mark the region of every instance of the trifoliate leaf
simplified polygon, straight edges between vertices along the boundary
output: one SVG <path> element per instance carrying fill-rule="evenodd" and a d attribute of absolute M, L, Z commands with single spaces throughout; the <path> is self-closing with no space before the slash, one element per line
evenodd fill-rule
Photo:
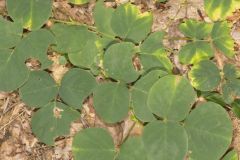
<path fill-rule="evenodd" d="M 74 68 L 70 70 L 64 75 L 64 76 L 62 80 L 61 85 L 59 90 L 59 94 L 63 101 L 67 103 L 69 105 L 75 108 L 81 108 L 83 102 L 85 98 L 87 98 L 92 92 L 96 85 L 96 83 L 95 79 L 90 73 L 86 71 L 81 69 Z"/>
<path fill-rule="evenodd" d="M 132 59 L 135 53 L 134 48 L 135 47 L 132 43 L 126 42 L 121 42 L 123 43 L 114 44 L 109 47 L 106 52 L 104 56 L 104 58 L 103 65 L 107 75 L 110 77 L 115 79 L 118 80 L 126 82 L 132 82 L 136 80 L 138 78 L 139 74 L 134 68 L 132 61 Z"/>
<path fill-rule="evenodd" d="M 17 53 L 12 50 L 4 49 L 0 49 L 0 90 L 2 91 L 9 92 L 18 89 L 20 86 L 24 84 L 28 77 L 29 71 L 21 60 L 22 59 L 21 55 Z"/>
<path fill-rule="evenodd" d="M 70 3 L 78 5 L 85 4 L 89 2 L 91 0 L 68 0 Z"/>
<path fill-rule="evenodd" d="M 193 66 L 191 70 L 188 74 L 189 77 L 192 85 L 197 89 L 203 91 L 210 91 L 216 88 L 219 84 L 221 80 L 220 72 L 216 65 L 212 62 L 209 60 L 203 60 L 205 61 L 201 61 Z"/>
<path fill-rule="evenodd" d="M 186 36 L 191 38 L 200 40 L 201 39 L 205 38 L 209 36 L 212 30 L 213 25 L 209 23 L 197 21 L 195 20 L 193 20 L 189 19 L 191 20 L 186 20 L 186 21 L 180 24 L 179 28 L 182 33 Z"/>
<path fill-rule="evenodd" d="M 31 122 L 32 130 L 35 135 L 44 143 L 48 145 L 54 145 L 54 139 L 58 137 L 59 136 L 63 136 L 69 134 L 70 130 L 70 126 L 73 121 L 80 117 L 79 113 L 68 106 L 65 105 L 61 103 L 49 103 L 49 104 L 41 108 L 34 114 L 33 115 Z"/>
<path fill-rule="evenodd" d="M 213 21 L 222 20 L 224 20 L 227 16 L 232 15 L 230 14 L 234 11 L 233 0 L 204 0 L 204 7 L 205 11 L 208 15 Z"/>
<path fill-rule="evenodd" d="M 113 160 L 115 156 L 115 150 L 113 140 L 112 138 L 107 131 L 101 128 L 87 128 L 77 133 L 73 140 L 73 147 L 72 147 L 74 158 L 77 160 Z"/>
<path fill-rule="evenodd" d="M 29 78 L 22 88 L 21 87 L 19 91 L 21 99 L 29 106 L 32 107 L 41 107 L 46 105 L 47 104 L 56 97 L 58 91 L 58 87 L 56 83 L 55 83 L 53 79 L 47 72 L 43 71 L 33 71 L 32 73 L 31 71 Z"/>
<path fill-rule="evenodd" d="M 133 160 L 147 160 L 147 150 L 145 150 L 141 137 L 129 137 L 126 142 L 125 142 L 121 145 L 120 152 L 117 159 L 120 160 L 128 160 L 126 159 Z"/>
<path fill-rule="evenodd" d="M 120 6 L 114 11 L 111 21 L 111 25 L 113 30 L 115 34 L 125 40 L 131 40 L 137 43 L 143 40 L 151 30 L 151 28 L 153 21 L 153 17 L 151 13 L 149 12 L 141 13 L 137 6 L 127 3 L 125 4 Z"/>
<path fill-rule="evenodd" d="M 52 5 L 52 0 L 6 0 L 7 5 L 7 9 L 8 13 L 15 22 L 20 22 L 23 27 L 30 30 L 36 30 L 40 28 L 48 19 L 51 15 Z"/>
<path fill-rule="evenodd" d="M 137 118 L 144 122 L 147 122 L 155 120 L 154 116 L 153 115 L 147 105 L 147 99 L 149 91 L 153 84 L 160 78 L 168 74 L 167 73 L 167 72 L 159 70 L 154 70 L 149 73 L 136 82 L 132 88 L 131 93 L 131 99 L 134 113 Z"/>
<path fill-rule="evenodd" d="M 145 41 L 144 39 L 144 41 L 140 46 L 140 50 L 141 52 L 150 54 L 160 51 L 158 50 L 163 50 L 163 42 L 162 42 L 165 35 L 165 32 L 162 32 L 158 31 L 160 32 L 155 32 L 149 35 Z"/>
<path fill-rule="evenodd" d="M 227 156 L 226 154 L 222 160 L 238 160 L 238 155 L 236 151 L 234 150 L 231 151 L 227 153 Z"/>
<path fill-rule="evenodd" d="M 113 14 L 114 10 L 115 9 L 105 7 L 104 4 L 103 0 L 100 0 L 96 3 L 95 8 L 93 14 L 95 22 L 95 26 L 96 26 L 98 31 L 104 34 L 101 35 L 107 34 L 113 36 L 114 36 L 114 32 L 112 31 L 111 24 L 111 18 Z"/>
<path fill-rule="evenodd" d="M 140 53 L 139 56 L 143 71 L 147 71 L 153 69 L 159 69 L 164 70 L 170 73 L 172 72 L 173 66 L 173 65 L 170 60 L 166 54 L 167 53 L 163 50 L 159 50 L 157 53 L 151 54 Z"/>
<path fill-rule="evenodd" d="M 127 88 L 122 84 L 114 83 L 104 83 L 99 85 L 98 85 L 94 91 L 93 94 L 94 107 L 98 115 L 105 121 L 109 123 L 115 123 L 121 121 L 126 117 L 127 117 L 129 108 L 129 92 Z"/>
<path fill-rule="evenodd" d="M 182 47 L 180 51 L 179 52 L 179 59 L 181 63 L 186 64 L 193 64 L 197 63 L 202 60 L 209 59 L 209 58 L 214 56 L 214 51 L 210 44 L 208 42 L 200 41 L 193 41 L 195 42 L 191 42 Z"/>
<path fill-rule="evenodd" d="M 183 160 L 187 153 L 188 144 L 188 140 L 186 132 L 183 126 L 182 126 L 175 122 L 151 122 L 144 128 L 143 135 L 143 141 L 145 148 L 147 152 L 146 153 L 148 157 L 148 160 L 158 160 L 156 159 L 163 160 Z"/>
<path fill-rule="evenodd" d="M 240 99 L 236 100 L 233 102 L 231 106 L 232 106 L 232 110 L 236 117 L 240 118 L 240 100 L 238 100 Z"/>
<path fill-rule="evenodd" d="M 81 52 L 88 42 L 91 42 L 93 45 L 95 42 L 96 37 L 95 33 L 89 31 L 87 27 L 83 26 L 75 25 L 70 25 L 59 23 L 57 24 L 55 24 L 52 28 L 52 32 L 54 33 L 56 40 L 57 45 L 54 49 L 59 52 L 64 53 L 74 53 Z"/>
<path fill-rule="evenodd" d="M 6 20 L 1 17 L 0 18 L 0 48 L 2 49 L 6 49 L 10 48 L 15 47 L 20 40 L 22 35 L 23 30 L 22 29 L 20 24 L 18 23 L 10 22 Z"/>
<path fill-rule="evenodd" d="M 153 113 L 165 119 L 175 121 L 179 121 L 184 120 L 190 110 L 191 107 L 194 102 L 196 97 L 196 93 L 187 79 L 183 77 L 173 75 L 169 75 L 162 78 L 161 78 L 152 86 L 149 92 L 148 98 L 147 102 L 148 106 Z"/>
<path fill-rule="evenodd" d="M 231 29 L 228 23 L 226 22 L 216 22 L 213 27 L 213 29 L 211 35 L 213 42 L 214 46 L 218 49 L 225 55 L 228 57 L 233 57 L 231 56 L 235 55 L 234 50 L 234 42 L 230 33 L 231 33 Z"/>
<path fill-rule="evenodd" d="M 189 115 L 186 121 L 185 127 L 187 131 L 188 135 L 189 149 L 190 155 L 190 159 L 199 160 L 219 160 L 226 151 L 231 143 L 232 137 L 232 126 L 231 121 L 226 111 L 219 105 L 215 103 L 211 102 L 207 102 L 197 106 Z"/>
<path fill-rule="evenodd" d="M 225 64 L 223 70 L 224 74 L 224 78 L 228 80 L 235 79 L 237 78 L 237 72 L 236 67 L 232 64 Z"/>
<path fill-rule="evenodd" d="M 5 91 L 11 91 L 15 90 L 21 86 L 26 81 L 29 74 L 29 70 L 27 68 L 25 64 L 26 60 L 31 59 L 35 59 L 39 61 L 41 66 L 41 69 L 46 69 L 51 63 L 47 56 L 47 50 L 49 46 L 49 45 L 54 43 L 54 40 L 52 34 L 48 31 L 43 29 L 39 29 L 41 30 L 30 32 L 26 37 L 21 40 L 14 50 L 0 50 L 0 58 L 6 60 L 1 60 L 0 71 L 0 90 Z"/>

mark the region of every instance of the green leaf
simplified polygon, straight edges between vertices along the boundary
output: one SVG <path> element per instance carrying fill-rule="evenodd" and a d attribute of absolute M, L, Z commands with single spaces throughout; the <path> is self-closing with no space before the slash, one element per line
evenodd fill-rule
<path fill-rule="evenodd" d="M 215 103 L 211 102 L 207 102 L 197 106 L 189 115 L 186 121 L 185 127 L 187 131 L 189 140 L 189 145 L 190 159 L 199 160 L 219 160 L 226 151 L 231 143 L 232 137 L 232 126 L 231 121 L 226 111 L 219 105 Z"/>
<path fill-rule="evenodd" d="M 54 49 L 59 52 L 62 53 L 77 53 L 82 51 L 85 47 L 87 43 L 91 43 L 94 44 L 96 39 L 96 37 L 95 33 L 89 31 L 87 27 L 83 26 L 75 25 L 70 25 L 59 23 L 58 23 L 54 25 L 51 30 L 55 36 L 57 45 Z"/>
<path fill-rule="evenodd" d="M 95 26 L 96 26 L 98 31 L 105 34 L 114 35 L 114 32 L 112 31 L 111 24 L 111 18 L 113 14 L 114 10 L 115 9 L 105 7 L 104 5 L 104 1 L 102 0 L 98 0 L 95 6 L 95 8 L 93 14 L 95 22 Z"/>
<path fill-rule="evenodd" d="M 133 5 L 129 3 L 125 3 L 127 4 L 122 5 L 117 8 L 113 14 L 111 21 L 111 24 L 112 28 L 116 35 L 120 37 L 125 40 L 131 40 L 137 43 L 141 41 L 150 33 L 152 24 L 153 22 L 153 17 L 151 13 L 149 12 L 141 13 L 137 6 Z"/>
<path fill-rule="evenodd" d="M 139 74 L 134 68 L 132 61 L 132 59 L 135 53 L 133 52 L 135 51 L 134 48 L 135 47 L 132 43 L 126 42 L 121 42 L 123 43 L 114 44 L 109 47 L 106 52 L 104 56 L 103 65 L 107 75 L 110 77 L 115 79 L 118 80 L 126 82 L 132 82 L 136 80 L 138 78 Z"/>
<path fill-rule="evenodd" d="M 224 77 L 224 78 L 228 80 L 235 79 L 237 78 L 237 72 L 236 67 L 232 64 L 225 64 L 223 69 Z"/>
<path fill-rule="evenodd" d="M 159 69 L 167 71 L 169 73 L 171 73 L 173 69 L 173 65 L 170 60 L 166 54 L 167 53 L 163 50 L 160 50 L 153 54 L 147 54 L 143 53 L 139 54 L 139 56 L 143 71 L 147 71 L 153 69 Z"/>
<path fill-rule="evenodd" d="M 25 61 L 31 58 L 32 59 L 38 60 L 41 64 L 41 69 L 45 69 L 49 67 L 52 63 L 49 59 L 47 55 L 47 52 L 50 45 L 55 43 L 54 37 L 53 37 L 52 33 L 45 29 L 39 29 L 41 30 L 34 31 L 30 33 L 24 38 L 21 41 L 16 47 L 14 52 L 13 54 L 19 55 L 19 60 L 17 60 L 22 62 L 20 63 L 25 63 Z"/>
<path fill-rule="evenodd" d="M 105 121 L 109 123 L 115 123 L 121 121 L 126 117 L 127 117 L 129 108 L 129 92 L 127 88 L 122 84 L 114 83 L 112 83 L 108 82 L 110 83 L 105 83 L 98 85 L 94 91 L 93 95 L 94 103 L 94 107 L 98 115 Z"/>
<path fill-rule="evenodd" d="M 126 142 L 125 142 L 121 145 L 120 152 L 117 159 L 120 160 L 147 160 L 146 151 L 143 144 L 142 139 L 141 137 L 129 137 Z"/>
<path fill-rule="evenodd" d="M 238 155 L 236 151 L 234 150 L 231 151 L 227 153 L 227 156 L 226 154 L 222 160 L 238 160 Z"/>
<path fill-rule="evenodd" d="M 204 8 L 209 17 L 214 21 L 220 20 L 224 20 L 227 16 L 232 15 L 230 14 L 234 11 L 233 0 L 204 0 Z"/>
<path fill-rule="evenodd" d="M 91 0 L 68 0 L 70 3 L 78 5 L 85 4 L 89 2 Z"/>
<path fill-rule="evenodd" d="M 226 103 L 228 103 L 228 104 L 233 102 L 235 98 L 236 98 L 240 96 L 240 80 L 238 79 L 231 79 L 233 80 L 229 80 L 224 83 L 222 89 L 223 93 L 223 97 L 224 97 Z"/>
<path fill-rule="evenodd" d="M 4 19 L 0 16 L 0 47 L 1 49 L 5 49 L 15 47 L 20 40 L 22 35 L 23 30 L 22 29 L 20 25 L 18 23 L 10 22 Z"/>
<path fill-rule="evenodd" d="M 15 90 L 25 83 L 26 79 L 27 80 L 29 72 L 24 63 L 18 59 L 22 59 L 21 55 L 19 54 L 15 54 L 17 53 L 12 50 L 2 49 L 0 49 L 0 90 L 2 91 L 9 92 Z"/>
<path fill-rule="evenodd" d="M 203 60 L 205 61 L 201 61 L 192 67 L 191 71 L 188 74 L 189 77 L 192 85 L 197 89 L 203 91 L 210 91 L 215 89 L 220 83 L 221 79 L 220 72 L 216 65 L 212 62 L 209 60 Z"/>
<path fill-rule="evenodd" d="M 140 48 L 141 52 L 146 53 L 147 53 L 151 54 L 160 51 L 158 50 L 162 51 L 164 47 L 162 42 L 165 35 L 165 32 L 158 31 L 158 32 L 151 33 L 147 38 L 140 46 Z"/>
<path fill-rule="evenodd" d="M 115 150 L 113 140 L 112 138 L 107 131 L 101 128 L 87 128 L 77 133 L 73 140 L 73 146 L 72 148 L 75 159 L 80 160 L 113 160 L 115 156 Z"/>
<path fill-rule="evenodd" d="M 92 92 L 96 85 L 96 83 L 95 79 L 90 73 L 86 71 L 81 69 L 74 68 L 70 70 L 64 75 L 64 76 L 62 80 L 61 85 L 59 90 L 59 94 L 63 101 L 67 103 L 69 105 L 75 108 L 81 108 L 83 102 L 85 98 L 87 98 Z"/>
<path fill-rule="evenodd" d="M 54 99 L 58 92 L 58 87 L 56 83 L 55 83 L 53 79 L 47 72 L 43 71 L 34 71 L 30 73 L 30 76 L 26 83 L 25 83 L 23 87 L 21 87 L 19 91 L 21 99 L 29 106 L 32 107 L 40 107 L 44 106 Z"/>
<path fill-rule="evenodd" d="M 238 99 L 236 100 L 231 104 L 233 113 L 234 113 L 236 117 L 240 118 L 240 100 Z"/>
<path fill-rule="evenodd" d="M 229 24 L 228 23 L 224 21 L 225 22 L 216 22 L 213 27 L 213 29 L 211 35 L 213 42 L 214 46 L 218 49 L 225 55 L 230 58 L 234 56 L 232 55 L 235 55 L 234 48 L 234 42 L 230 33 L 231 33 L 231 29 Z"/>
<path fill-rule="evenodd" d="M 182 47 L 180 51 L 179 52 L 179 59 L 181 63 L 186 64 L 193 64 L 197 63 L 202 60 L 208 59 L 214 56 L 214 51 L 209 42 L 199 41 L 193 41 L 195 42 L 191 42 Z"/>
<path fill-rule="evenodd" d="M 186 118 L 187 115 L 190 110 L 192 105 L 194 102 L 196 98 L 196 93 L 187 79 L 183 77 L 173 75 L 169 75 L 162 78 L 161 78 L 152 86 L 149 92 L 147 103 L 152 112 L 160 117 L 161 117 L 168 120 L 176 121 L 180 121 Z"/>
<path fill-rule="evenodd" d="M 6 0 L 7 5 L 7 9 L 8 13 L 14 21 L 19 22 L 20 22 L 23 27 L 30 30 L 36 30 L 42 27 L 43 25 L 48 19 L 51 15 L 52 7 L 52 0 Z"/>
<path fill-rule="evenodd" d="M 154 70 L 149 73 L 136 82 L 132 88 L 131 93 L 131 99 L 134 113 L 138 119 L 139 119 L 144 122 L 147 122 L 155 120 L 154 116 L 153 115 L 147 105 L 147 99 L 149 91 L 153 84 L 160 78 L 168 74 L 167 73 L 167 72 L 159 70 Z"/>
<path fill-rule="evenodd" d="M 179 28 L 182 33 L 186 36 L 191 38 L 200 40 L 208 37 L 210 34 L 212 30 L 213 25 L 209 23 L 203 22 L 198 21 L 189 19 L 184 22 L 180 24 Z"/>
<path fill-rule="evenodd" d="M 174 122 L 168 122 L 164 123 L 159 121 L 160 122 L 155 121 L 157 122 L 152 122 L 147 125 L 144 129 L 143 134 L 143 142 L 148 156 L 148 160 L 183 160 L 187 153 L 188 143 L 187 135 L 185 130 L 184 127 Z"/>
<path fill-rule="evenodd" d="M 63 136 L 69 134 L 70 126 L 73 121 L 80 117 L 80 114 L 76 111 L 65 105 L 61 103 L 49 103 L 49 104 L 41 108 L 34 114 L 33 115 L 31 122 L 32 130 L 35 135 L 44 143 L 48 145 L 54 145 L 54 139 L 58 137 L 59 136 Z"/>
<path fill-rule="evenodd" d="M 81 51 L 74 53 L 69 53 L 68 56 L 71 63 L 76 66 L 87 68 L 91 68 L 92 65 L 96 62 L 98 54 L 98 49 L 93 41 L 88 41 L 85 46 L 81 49 Z"/>

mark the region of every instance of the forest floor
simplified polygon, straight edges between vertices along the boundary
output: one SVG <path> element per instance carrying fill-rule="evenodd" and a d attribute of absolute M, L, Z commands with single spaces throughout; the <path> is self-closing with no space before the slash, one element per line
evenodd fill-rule
<path fill-rule="evenodd" d="M 83 128 L 85 124 L 79 117 L 79 120 L 73 123 L 71 129 L 69 137 L 61 137 L 57 139 L 54 146 L 52 147 L 47 146 L 38 141 L 31 131 L 30 123 L 31 117 L 35 110 L 29 108 L 21 101 L 17 92 L 7 93 L 0 92 L 0 160 L 72 160 L 71 146 L 72 138 L 75 133 Z M 166 30 L 170 36 L 182 35 L 178 30 L 178 24 L 187 18 L 200 19 L 204 19 L 205 21 L 209 21 L 203 10 L 203 0 L 187 0 L 187 3 L 182 3 L 183 0 L 170 0 L 165 4 L 157 5 L 151 0 L 117 0 L 113 2 L 107 2 L 106 5 L 111 7 L 115 7 L 123 2 L 130 1 L 137 5 L 143 11 L 152 11 L 154 16 L 154 23 L 151 31 Z M 52 17 L 55 19 L 68 21 L 70 19 L 82 23 L 93 25 L 94 23 L 92 16 L 95 3 L 93 2 L 86 5 L 78 6 L 74 6 L 67 3 L 67 0 L 54 0 Z M 237 54 L 235 60 L 236 65 L 240 66 L 240 55 L 239 51 L 240 41 L 240 13 L 236 12 L 233 16 L 228 19 L 230 21 L 234 24 L 232 28 L 232 35 L 236 43 L 236 50 Z M 234 137 L 231 145 L 240 153 L 240 120 L 233 116 L 232 112 L 228 112 L 231 117 L 234 129 Z M 66 66 L 61 66 L 58 62 L 54 61 L 57 58 L 52 57 L 53 61 L 55 62 L 52 69 L 55 78 L 61 77 L 67 70 Z M 89 124 L 96 117 L 89 107 L 85 107 L 85 112 L 81 114 L 86 118 Z M 172 49 L 177 51 L 184 43 L 183 41 L 169 41 L 169 45 Z M 6 16 L 7 14 L 5 6 L 5 0 L 0 0 L 0 14 Z M 141 131 L 141 126 L 135 126 L 134 131 L 136 135 Z M 131 122 L 127 120 L 125 122 L 125 127 L 131 126 Z M 116 134 L 116 130 L 112 131 L 112 135 Z M 222 62 L 226 61 L 223 56 Z"/>

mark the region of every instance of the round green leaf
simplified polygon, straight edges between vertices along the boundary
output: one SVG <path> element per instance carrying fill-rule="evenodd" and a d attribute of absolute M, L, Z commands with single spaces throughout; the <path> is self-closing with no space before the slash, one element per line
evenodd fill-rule
<path fill-rule="evenodd" d="M 185 127 L 187 131 L 189 140 L 189 147 L 190 155 L 191 159 L 198 160 L 219 160 L 226 151 L 231 143 L 232 137 L 232 126 L 231 121 L 226 111 L 219 105 L 215 103 L 211 102 L 207 102 L 197 106 L 197 108 L 192 111 L 188 117 L 186 121 Z"/>
<path fill-rule="evenodd" d="M 194 39 L 198 39 L 200 40 L 204 38 L 207 38 L 210 34 L 212 30 L 212 27 L 213 25 L 209 23 L 197 21 L 195 20 L 187 19 L 189 20 L 187 20 L 183 23 L 180 24 L 179 28 L 182 33 L 186 36 Z"/>
<path fill-rule="evenodd" d="M 234 150 L 233 150 L 229 152 L 228 151 L 227 156 L 226 154 L 222 160 L 239 160 L 238 157 L 238 155 L 236 151 Z"/>
<path fill-rule="evenodd" d="M 10 22 L 4 19 L 0 16 L 0 48 L 3 49 L 11 48 L 17 45 L 18 42 L 20 41 L 22 34 L 23 31 L 20 25 L 17 23 Z"/>
<path fill-rule="evenodd" d="M 31 30 L 36 30 L 40 28 L 48 19 L 51 15 L 52 4 L 52 0 L 6 0 L 8 13 L 14 21 L 19 22 L 20 22 L 23 27 L 28 29 Z"/>
<path fill-rule="evenodd" d="M 63 101 L 67 103 L 69 105 L 76 108 L 81 108 L 83 102 L 85 98 L 91 94 L 96 85 L 96 82 L 94 77 L 88 72 L 84 70 L 75 68 L 70 70 L 64 75 L 64 76 L 62 80 L 61 85 L 59 90 L 59 94 Z"/>
<path fill-rule="evenodd" d="M 169 75 L 162 78 L 161 78 L 152 86 L 149 92 L 148 98 L 147 102 L 148 106 L 152 112 L 153 113 L 167 120 L 180 121 L 186 118 L 187 115 L 190 110 L 192 105 L 194 102 L 196 98 L 196 93 L 187 79 L 183 77 L 173 75 Z"/>
<path fill-rule="evenodd" d="M 68 0 L 70 3 L 78 5 L 85 4 L 89 2 L 91 0 Z"/>
<path fill-rule="evenodd" d="M 142 139 L 141 137 L 132 137 L 128 138 L 126 142 L 125 142 L 121 145 L 120 152 L 117 159 L 120 160 L 147 160 L 147 156 L 146 153 L 147 153 L 145 149 L 143 144 Z"/>
<path fill-rule="evenodd" d="M 98 53 L 98 49 L 94 43 L 93 41 L 88 41 L 86 45 L 83 47 L 81 51 L 74 53 L 69 53 L 68 56 L 71 63 L 76 66 L 87 68 L 91 68 L 91 67 L 97 60 Z"/>
<path fill-rule="evenodd" d="M 44 106 L 54 99 L 57 94 L 58 90 L 58 86 L 57 85 L 53 79 L 47 72 L 43 71 L 34 71 L 30 73 L 30 76 L 26 83 L 25 83 L 23 87 L 21 87 L 19 91 L 21 99 L 29 106 L 32 107 L 40 107 Z"/>
<path fill-rule="evenodd" d="M 23 64 L 21 60 L 18 59 L 22 59 L 21 55 L 19 54 L 15 54 L 17 53 L 12 50 L 2 49 L 0 49 L 0 90 L 2 91 L 9 92 L 17 89 L 22 85 L 23 85 L 26 80 L 27 80 L 29 72 L 24 63 Z"/>
<path fill-rule="evenodd" d="M 225 64 L 223 70 L 224 74 L 224 78 L 228 80 L 235 79 L 237 78 L 237 72 L 236 67 L 232 64 Z"/>
<path fill-rule="evenodd" d="M 147 71 L 154 69 L 159 69 L 167 71 L 169 73 L 171 73 L 173 68 L 173 65 L 170 60 L 166 54 L 167 53 L 163 50 L 159 50 L 153 54 L 147 54 L 143 53 L 139 54 L 140 61 L 142 66 L 142 70 L 146 72 Z"/>
<path fill-rule="evenodd" d="M 49 67 L 52 63 L 52 61 L 50 61 L 47 55 L 47 52 L 50 45 L 55 43 L 55 40 L 53 34 L 49 31 L 45 29 L 39 29 L 39 30 L 31 32 L 24 38 L 22 39 L 15 49 L 14 54 L 19 55 L 19 61 L 21 61 L 23 63 L 30 58 L 38 60 L 41 64 L 41 69 L 45 69 Z"/>
<path fill-rule="evenodd" d="M 182 126 L 177 123 L 173 122 L 168 122 L 164 123 L 159 121 L 160 122 L 152 122 L 147 125 L 144 129 L 143 134 L 143 140 L 144 146 L 147 152 L 146 152 L 148 156 L 148 160 L 183 160 L 187 153 L 188 143 L 187 135 L 185 130 Z"/>
<path fill-rule="evenodd" d="M 240 80 L 238 79 L 230 79 L 232 80 L 228 80 L 223 84 L 222 88 L 223 96 L 225 100 L 225 102 L 229 104 L 233 102 L 235 98 L 238 98 L 236 97 L 240 96 Z"/>
<path fill-rule="evenodd" d="M 115 150 L 113 140 L 112 138 L 107 131 L 101 128 L 87 128 L 77 133 L 73 140 L 73 144 L 72 151 L 73 149 L 73 154 L 76 160 L 113 160 L 115 156 Z"/>
<path fill-rule="evenodd" d="M 98 85 L 94 91 L 93 96 L 94 103 L 94 107 L 98 115 L 105 121 L 109 123 L 113 123 L 121 121 L 126 117 L 127 117 L 129 108 L 129 92 L 127 88 L 122 84 L 118 83 L 105 83 Z"/>
<path fill-rule="evenodd" d="M 212 47 L 208 42 L 202 41 L 193 41 L 195 42 L 191 42 L 182 47 L 180 51 L 179 52 L 179 59 L 181 63 L 186 64 L 193 64 L 197 63 L 202 60 L 208 59 L 214 56 L 214 51 Z"/>
<path fill-rule="evenodd" d="M 63 136 L 69 134 L 70 126 L 73 121 L 80 117 L 80 114 L 76 111 L 65 105 L 61 103 L 49 103 L 49 104 L 41 108 L 34 114 L 33 115 L 31 122 L 32 130 L 35 135 L 44 143 L 48 145 L 53 145 L 54 143 L 54 139 L 58 137 L 59 136 Z"/>
<path fill-rule="evenodd" d="M 234 54 L 235 56 L 234 47 L 234 41 L 231 35 L 231 28 L 228 22 L 215 22 L 213 28 L 211 35 L 213 42 L 214 46 L 218 49 L 225 55 L 229 57 L 233 57 Z"/>
<path fill-rule="evenodd" d="M 132 82 L 136 80 L 138 78 L 139 74 L 134 68 L 132 61 L 132 59 L 134 55 L 134 45 L 131 43 L 127 42 L 123 42 L 123 43 L 114 44 L 109 47 L 106 52 L 104 56 L 104 60 L 103 63 L 105 71 L 108 76 L 117 80 L 123 81 L 126 82 Z"/>
<path fill-rule="evenodd" d="M 153 17 L 151 13 L 149 12 L 141 13 L 137 6 L 133 5 L 130 3 L 126 3 L 126 4 L 119 6 L 115 11 L 112 16 L 111 23 L 112 29 L 115 33 L 117 35 L 122 38 L 126 40 L 131 40 L 137 43 L 143 40 L 148 34 L 151 30 L 152 23 L 153 21 Z"/>
<path fill-rule="evenodd" d="M 149 73 L 136 82 L 132 88 L 131 93 L 131 99 L 133 107 L 134 114 L 135 114 L 137 118 L 144 122 L 147 122 L 155 120 L 154 116 L 153 115 L 147 105 L 147 99 L 149 91 L 153 84 L 160 78 L 168 74 L 167 73 L 167 72 L 159 70 L 154 70 Z"/>
<path fill-rule="evenodd" d="M 94 45 L 96 37 L 95 33 L 89 31 L 87 27 L 83 26 L 75 25 L 69 25 L 60 23 L 56 23 L 51 29 L 55 36 L 56 42 L 57 43 L 55 48 L 54 49 L 59 52 L 62 53 L 76 53 L 80 52 L 85 48 L 87 43 L 90 42 Z"/>
<path fill-rule="evenodd" d="M 163 42 L 162 42 L 165 35 L 165 32 L 159 31 L 157 32 L 151 33 L 147 38 L 141 45 L 140 48 L 141 52 L 146 53 L 152 54 L 153 53 L 163 50 Z"/>
<path fill-rule="evenodd" d="M 220 72 L 216 65 L 212 62 L 209 60 L 203 60 L 205 61 L 201 61 L 192 67 L 191 71 L 188 74 L 189 77 L 193 86 L 197 89 L 203 91 L 208 91 L 212 90 L 218 86 L 221 80 Z"/>

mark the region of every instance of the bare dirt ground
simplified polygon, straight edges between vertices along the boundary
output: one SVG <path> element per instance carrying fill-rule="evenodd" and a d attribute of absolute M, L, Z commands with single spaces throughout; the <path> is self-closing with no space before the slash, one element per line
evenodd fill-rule
<path fill-rule="evenodd" d="M 59 137 L 56 141 L 55 145 L 52 147 L 47 146 L 38 141 L 36 137 L 32 134 L 30 124 L 31 116 L 34 112 L 34 110 L 27 107 L 20 99 L 17 92 L 9 93 L 0 92 L 0 160 L 72 160 L 71 143 L 73 135 L 78 131 L 85 127 L 95 125 L 105 126 L 94 113 L 94 111 L 91 105 L 91 100 L 90 98 L 84 106 L 84 109 L 82 115 L 72 126 L 69 137 Z M 166 4 L 158 5 L 154 4 L 152 0 L 130 0 L 132 2 L 144 11 L 152 11 L 154 15 L 154 24 L 151 31 L 163 30 L 167 31 L 170 37 L 172 36 L 181 35 L 177 28 L 178 24 L 185 18 L 203 19 L 208 22 L 209 20 L 204 13 L 203 8 L 203 0 L 187 0 L 188 3 L 183 3 L 183 0 L 169 0 Z M 60 20 L 67 20 L 71 19 L 78 22 L 93 25 L 94 23 L 92 16 L 92 12 L 95 4 L 93 2 L 89 4 L 81 6 L 77 6 L 69 5 L 66 0 L 55 0 L 53 6 L 53 13 L 52 18 Z M 236 42 L 236 50 L 238 53 L 235 58 L 236 65 L 240 65 L 239 61 L 240 57 L 239 51 L 240 41 L 240 13 L 236 12 L 235 15 L 229 18 L 234 24 L 232 28 L 232 35 Z M 240 154 L 240 120 L 234 117 L 232 113 L 229 113 L 231 117 L 234 129 L 234 136 L 232 145 Z M 118 130 L 124 128 L 122 137 L 125 137 L 124 133 L 128 131 L 133 125 L 131 121 L 127 120 L 121 124 L 122 128 L 118 128 L 114 126 L 106 126 L 111 133 L 115 141 L 118 141 Z M 53 72 L 53 77 L 57 80 L 61 79 L 62 75 L 66 72 L 68 68 L 59 64 L 56 60 L 56 57 L 50 57 L 55 62 L 51 69 Z M 173 49 L 178 49 L 185 43 L 182 41 L 170 41 L 170 40 L 165 43 Z M 0 0 L 0 15 L 7 15 L 5 7 L 5 0 Z M 114 2 L 107 2 L 105 5 L 114 7 L 129 0 L 117 0 Z M 132 134 L 140 134 L 142 127 L 136 124 Z M 227 61 L 223 56 L 221 62 Z"/>

